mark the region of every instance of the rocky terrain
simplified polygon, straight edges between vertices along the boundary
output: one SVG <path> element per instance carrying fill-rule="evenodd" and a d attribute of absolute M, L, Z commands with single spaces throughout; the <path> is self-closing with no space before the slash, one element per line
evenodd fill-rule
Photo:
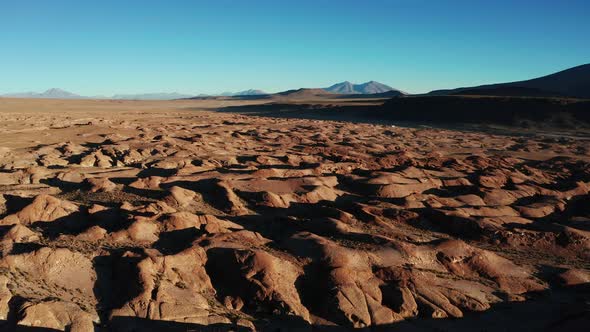
<path fill-rule="evenodd" d="M 192 100 L 169 102 L 5 100 L 0 105 L 0 328 L 59 331 L 156 331 L 317 329 L 372 328 L 419 330 L 583 330 L 590 322 L 590 143 L 583 139 L 548 135 L 516 136 L 426 128 L 301 119 L 286 119 L 213 112 L 228 103 Z"/>

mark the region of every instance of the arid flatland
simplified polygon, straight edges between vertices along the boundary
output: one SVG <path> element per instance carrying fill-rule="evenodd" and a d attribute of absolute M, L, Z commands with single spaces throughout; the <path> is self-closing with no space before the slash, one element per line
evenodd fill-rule
<path fill-rule="evenodd" d="M 589 325 L 590 239 L 590 143 L 586 138 L 547 134 L 512 135 L 444 129 L 306 119 L 257 116 L 216 110 L 268 102 L 259 100 L 180 100 L 176 101 L 38 100 L 0 98 L 0 320 L 0 327 L 11 331 L 16 325 L 75 331 L 188 331 L 202 328 L 260 330 L 282 327 L 339 329 L 352 327 L 403 328 L 410 330 L 502 330 L 507 326 L 514 329 L 581 330 Z M 372 105 L 383 101 L 348 101 Z"/>

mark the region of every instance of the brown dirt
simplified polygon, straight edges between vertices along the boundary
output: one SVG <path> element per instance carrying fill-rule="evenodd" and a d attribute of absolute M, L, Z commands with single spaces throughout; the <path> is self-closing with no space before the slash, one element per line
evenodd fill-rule
<path fill-rule="evenodd" d="M 16 325 L 75 331 L 101 330 L 110 331 L 171 331 L 294 328 L 395 327 L 422 330 L 498 330 L 527 328 L 521 320 L 530 320 L 532 329 L 582 329 L 588 323 L 590 266 L 590 151 L 586 140 L 537 134 L 524 136 L 430 128 L 400 128 L 386 125 L 290 118 L 256 117 L 237 113 L 215 112 L 218 108 L 253 104 L 261 101 L 215 100 L 191 100 L 162 102 L 0 99 L 0 320 L 0 328 L 14 329 Z M 477 317 L 491 324 L 480 327 Z"/>

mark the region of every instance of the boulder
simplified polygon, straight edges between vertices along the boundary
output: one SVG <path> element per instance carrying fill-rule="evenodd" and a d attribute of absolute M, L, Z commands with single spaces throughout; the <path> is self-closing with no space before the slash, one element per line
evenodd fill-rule
<path fill-rule="evenodd" d="M 229 307 L 238 309 L 244 306 L 252 312 L 264 312 L 275 315 L 296 315 L 309 322 L 310 318 L 308 310 L 301 302 L 295 283 L 303 272 L 301 268 L 286 260 L 272 255 L 262 250 L 211 248 L 207 253 L 209 257 L 208 268 L 215 282 L 215 286 L 219 289 L 223 289 L 223 295 Z"/>
<path fill-rule="evenodd" d="M 11 224 L 18 224 L 29 225 L 38 222 L 52 222 L 64 217 L 68 217 L 79 212 L 79 207 L 75 204 L 68 201 L 58 199 L 54 197 L 45 194 L 41 194 L 36 197 L 31 204 L 28 205 L 18 212 L 7 216 L 0 221 L 0 224 L 6 225 Z"/>

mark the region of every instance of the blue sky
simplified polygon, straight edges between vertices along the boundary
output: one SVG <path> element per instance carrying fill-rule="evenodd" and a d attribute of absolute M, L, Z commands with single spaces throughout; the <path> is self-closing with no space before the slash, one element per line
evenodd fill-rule
<path fill-rule="evenodd" d="M 138 1 L 134 0 L 68 1 L 0 0 L 0 93 L 40 91 L 54 86 L 85 95 L 152 92 L 214 93 L 255 88 L 272 92 L 301 87 L 322 87 L 346 80 L 357 82 L 376 80 L 409 92 L 424 92 L 435 89 L 523 79 L 543 75 L 590 61 L 590 1 L 477 1 L 370 0 L 362 1 L 294 0 Z"/>

